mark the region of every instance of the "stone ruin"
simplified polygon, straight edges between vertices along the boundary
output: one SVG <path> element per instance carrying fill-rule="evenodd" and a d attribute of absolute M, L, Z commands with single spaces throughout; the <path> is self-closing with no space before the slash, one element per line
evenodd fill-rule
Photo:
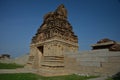
<path fill-rule="evenodd" d="M 89 51 L 79 52 L 78 51 L 78 39 L 76 35 L 74 33 L 71 25 L 67 19 L 67 11 L 63 4 L 61 4 L 55 11 L 47 13 L 44 17 L 43 23 L 42 24 L 37 31 L 37 32 L 33 38 L 32 37 L 32 41 L 30 45 L 30 52 L 28 61 L 26 66 L 24 66 L 31 69 L 35 69 L 37 70 L 37 74 L 45 76 L 53 76 L 71 74 L 90 75 L 99 75 L 109 76 L 114 74 L 118 72 L 120 72 L 120 45 L 119 43 L 109 39 L 103 39 L 92 45 L 92 47 L 93 49 Z"/>
<path fill-rule="evenodd" d="M 37 31 L 37 32 L 33 38 L 30 46 L 30 51 L 29 60 L 28 64 L 33 68 L 40 69 L 46 69 L 50 71 L 53 70 L 63 70 L 63 73 L 65 73 L 64 70 L 64 54 L 67 52 L 71 52 L 76 53 L 78 50 L 78 39 L 76 35 L 74 33 L 71 25 L 67 19 L 67 11 L 62 3 L 54 12 L 50 12 L 48 13 L 44 16 L 44 20 L 42 24 Z M 53 72 L 49 72 L 50 74 Z M 58 74 L 62 74 L 60 73 L 58 72 Z M 57 74 L 56 72 L 55 74 Z M 47 75 L 49 75 L 48 73 Z"/>
<path fill-rule="evenodd" d="M 120 43 L 117 42 L 113 40 L 107 39 L 109 38 L 105 38 L 103 39 L 102 39 L 96 43 L 97 44 L 92 45 L 93 50 L 100 49 L 109 49 L 111 51 L 120 51 Z"/>
<path fill-rule="evenodd" d="M 3 59 L 10 59 L 10 55 L 8 54 L 1 54 L 0 56 L 0 60 Z"/>

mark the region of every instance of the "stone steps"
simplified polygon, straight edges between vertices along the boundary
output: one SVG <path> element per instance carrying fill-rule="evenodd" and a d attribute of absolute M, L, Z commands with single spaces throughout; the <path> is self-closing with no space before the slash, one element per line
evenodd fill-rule
<path fill-rule="evenodd" d="M 61 60 L 43 60 L 43 62 L 59 62 L 57 63 L 61 62 L 61 63 L 65 61 Z"/>
<path fill-rule="evenodd" d="M 55 69 L 47 68 L 48 69 L 41 67 L 43 68 L 40 68 L 37 72 L 37 74 L 45 76 L 54 76 L 67 75 L 72 74 L 70 73 L 66 70 L 63 69 L 65 68 L 61 69 L 57 69 L 59 68 Z"/>
<path fill-rule="evenodd" d="M 57 60 L 59 61 L 60 59 L 60 61 L 65 59 L 63 58 L 65 57 L 57 56 L 46 56 L 45 55 L 44 60 L 54 60 L 52 61 Z"/>
<path fill-rule="evenodd" d="M 64 66 L 64 57 L 62 56 L 44 56 L 44 57 L 41 64 L 42 67 L 55 68 L 63 68 Z"/>
<path fill-rule="evenodd" d="M 55 66 L 64 66 L 64 63 L 52 62 L 43 62 L 42 65 L 46 65 Z"/>

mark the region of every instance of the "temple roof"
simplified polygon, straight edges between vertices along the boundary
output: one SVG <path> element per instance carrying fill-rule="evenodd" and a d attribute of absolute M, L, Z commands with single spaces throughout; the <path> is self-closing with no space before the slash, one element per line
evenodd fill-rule
<path fill-rule="evenodd" d="M 113 40 L 107 39 L 109 38 L 106 38 L 99 40 L 97 43 L 92 45 L 93 50 L 98 49 L 109 49 L 111 51 L 120 51 L 120 42 L 117 42 Z"/>
<path fill-rule="evenodd" d="M 64 5 L 62 4 L 59 6 L 58 6 L 56 10 L 52 12 L 47 13 L 44 17 L 44 19 L 42 25 L 38 28 L 37 32 L 33 38 L 32 39 L 32 43 L 35 43 L 45 41 L 56 37 L 57 38 L 62 40 L 69 41 L 74 43 L 78 43 L 78 39 L 76 35 L 74 33 L 72 29 L 72 27 L 68 20 L 67 19 L 67 11 Z"/>

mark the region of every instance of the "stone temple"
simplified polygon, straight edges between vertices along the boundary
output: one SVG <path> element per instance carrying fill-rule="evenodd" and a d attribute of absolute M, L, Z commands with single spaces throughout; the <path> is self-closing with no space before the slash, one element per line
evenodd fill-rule
<path fill-rule="evenodd" d="M 99 75 L 110 76 L 120 72 L 120 43 L 114 41 L 106 38 L 99 41 L 96 44 L 92 45 L 92 50 L 81 52 L 78 51 L 78 39 L 76 35 L 74 33 L 71 25 L 67 19 L 67 11 L 63 4 L 61 4 L 55 11 L 47 13 L 44 17 L 43 23 L 42 24 L 37 31 L 37 32 L 33 38 L 32 37 L 32 41 L 30 45 L 30 52 L 28 61 L 26 65 L 26 67 L 32 69 L 36 69 L 37 71 L 36 73 L 40 75 L 47 76 L 68 75 L 66 74 L 75 74 L 94 75 Z"/>
<path fill-rule="evenodd" d="M 44 16 L 44 20 L 42 24 L 39 29 L 38 29 L 36 34 L 32 39 L 32 41 L 30 47 L 30 55 L 29 57 L 30 63 L 33 68 L 37 68 L 37 69 L 41 68 L 54 69 L 63 69 L 64 67 L 64 54 L 67 52 L 72 52 L 76 53 L 78 50 L 78 39 L 76 35 L 74 33 L 71 25 L 67 19 L 67 11 L 62 3 L 54 12 L 50 12 L 48 13 Z"/>

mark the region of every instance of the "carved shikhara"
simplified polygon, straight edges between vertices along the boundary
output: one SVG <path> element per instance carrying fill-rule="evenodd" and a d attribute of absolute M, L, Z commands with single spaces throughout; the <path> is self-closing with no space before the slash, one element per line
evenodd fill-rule
<path fill-rule="evenodd" d="M 37 31 L 37 32 L 33 38 L 30 46 L 30 53 L 29 60 L 28 64 L 33 68 L 37 68 L 37 69 L 41 68 L 58 69 L 64 69 L 64 54 L 70 52 L 77 52 L 78 50 L 78 39 L 77 37 L 72 30 L 72 26 L 70 24 L 67 19 L 67 11 L 64 6 L 63 4 L 59 6 L 54 12 L 50 12 L 44 16 L 44 20 L 43 23 Z"/>
<path fill-rule="evenodd" d="M 32 43 L 36 43 L 40 41 L 42 42 L 43 41 L 56 37 L 62 39 L 66 41 L 70 41 L 76 43 L 78 43 L 78 39 L 76 35 L 75 36 L 73 30 L 72 32 L 72 27 L 68 21 L 67 20 L 67 15 L 65 7 L 64 9 L 60 9 L 58 8 L 62 5 L 60 5 L 56 10 L 55 12 L 51 12 L 45 15 L 43 24 L 41 25 L 36 34 L 33 38 L 32 41 Z"/>

